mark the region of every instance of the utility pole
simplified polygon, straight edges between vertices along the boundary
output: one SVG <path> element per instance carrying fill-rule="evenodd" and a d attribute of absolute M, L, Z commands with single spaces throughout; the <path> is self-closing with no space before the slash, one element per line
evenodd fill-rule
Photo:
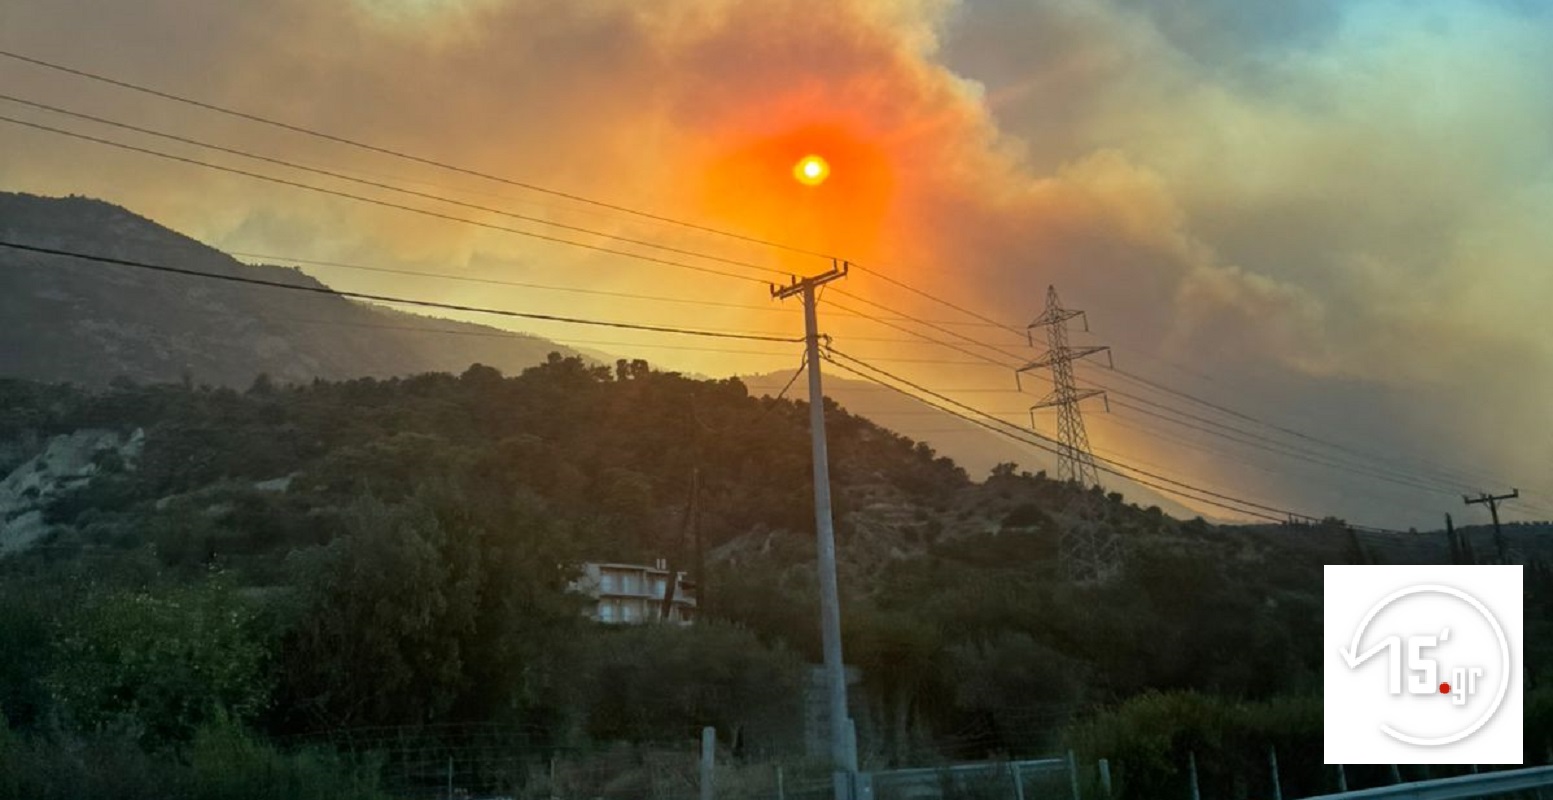
<path fill-rule="evenodd" d="M 1518 489 L 1512 489 L 1510 494 L 1496 495 L 1482 492 L 1475 498 L 1463 495 L 1464 503 L 1469 505 L 1476 504 L 1486 504 L 1490 510 L 1494 528 L 1494 537 L 1499 563 L 1503 564 L 1508 563 L 1507 547 L 1502 532 L 1498 512 L 1498 505 L 1500 501 L 1518 498 Z"/>
<path fill-rule="evenodd" d="M 705 612 L 705 599 L 704 552 L 702 548 L 697 516 L 697 504 L 699 484 L 699 467 L 692 467 L 689 489 L 676 556 L 665 563 L 667 577 L 658 620 L 665 624 L 670 622 L 677 593 L 679 568 L 687 532 L 691 530 L 695 531 L 695 579 L 697 590 L 698 610 Z"/>
<path fill-rule="evenodd" d="M 1103 580 L 1116 572 L 1120 564 L 1119 548 L 1115 536 L 1103 530 L 1098 521 L 1089 519 L 1092 505 L 1089 491 L 1100 483 L 1079 405 L 1083 400 L 1098 396 L 1108 403 L 1103 391 L 1096 389 L 1077 389 L 1072 362 L 1105 352 L 1109 362 L 1111 352 L 1108 346 L 1069 346 L 1067 335 L 1067 321 L 1080 318 L 1088 331 L 1087 318 L 1083 311 L 1063 308 L 1054 286 L 1049 286 L 1045 311 L 1026 328 L 1030 344 L 1034 347 L 1034 328 L 1045 327 L 1047 348 L 1043 354 L 1016 370 L 1016 385 L 1022 390 L 1020 375 L 1027 371 L 1050 368 L 1053 390 L 1030 409 L 1032 429 L 1035 425 L 1035 410 L 1054 407 L 1058 408 L 1059 479 L 1074 484 L 1082 494 L 1078 506 L 1081 521 L 1067 530 L 1059 543 L 1063 570 L 1072 581 Z"/>
<path fill-rule="evenodd" d="M 694 615 L 697 620 L 710 618 L 710 612 L 713 606 L 709 579 L 706 566 L 704 542 L 699 519 L 698 499 L 699 491 L 699 468 L 694 468 L 692 474 L 692 484 L 687 519 L 690 526 L 694 546 L 695 590 L 696 608 Z M 677 575 L 671 575 L 671 579 L 677 580 Z"/>
<path fill-rule="evenodd" d="M 801 280 L 794 277 L 786 287 L 771 286 L 772 296 L 778 299 L 800 296 L 804 305 L 813 467 L 813 480 L 820 593 L 822 645 L 828 692 L 830 747 L 836 800 L 852 800 L 857 769 L 855 744 L 848 714 L 846 678 L 842 650 L 838 585 L 822 386 L 816 306 L 816 288 L 847 276 L 849 264 L 833 262 L 832 270 Z"/>

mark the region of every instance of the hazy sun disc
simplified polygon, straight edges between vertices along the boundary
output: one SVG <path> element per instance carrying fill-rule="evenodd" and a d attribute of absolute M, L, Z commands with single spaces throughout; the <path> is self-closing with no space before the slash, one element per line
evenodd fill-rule
<path fill-rule="evenodd" d="M 801 183 L 808 186 L 816 186 L 824 182 L 830 174 L 830 166 L 821 156 L 811 154 L 805 156 L 796 163 L 793 168 L 793 173 L 796 180 Z"/>

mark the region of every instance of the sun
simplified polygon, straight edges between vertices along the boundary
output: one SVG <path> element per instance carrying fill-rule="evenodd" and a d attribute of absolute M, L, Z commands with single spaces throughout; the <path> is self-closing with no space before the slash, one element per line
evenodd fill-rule
<path fill-rule="evenodd" d="M 830 167 L 827 161 L 818 155 L 811 154 L 803 157 L 793 166 L 793 173 L 796 180 L 807 186 L 817 186 L 825 181 L 830 173 Z"/>

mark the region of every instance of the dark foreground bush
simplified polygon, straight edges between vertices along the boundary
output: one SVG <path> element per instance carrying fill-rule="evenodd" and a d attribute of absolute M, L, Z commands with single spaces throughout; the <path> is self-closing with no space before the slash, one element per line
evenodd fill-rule
<path fill-rule="evenodd" d="M 1262 702 L 1240 702 L 1192 692 L 1148 692 L 1071 728 L 1068 740 L 1087 764 L 1104 757 L 1110 760 L 1119 798 L 1187 797 L 1191 762 L 1194 758 L 1203 797 L 1271 796 L 1271 751 L 1276 750 L 1283 796 L 1305 796 L 1326 792 L 1328 779 L 1335 779 L 1321 763 L 1322 710 L 1320 696 L 1277 698 Z"/>
<path fill-rule="evenodd" d="M 235 724 L 220 718 L 201 727 L 188 747 L 149 753 L 141 749 L 133 731 L 111 731 L 88 735 L 21 736 L 0 723 L 0 800 L 252 800 L 387 800 L 378 787 L 375 765 L 348 763 L 331 753 L 314 749 L 285 754 Z"/>

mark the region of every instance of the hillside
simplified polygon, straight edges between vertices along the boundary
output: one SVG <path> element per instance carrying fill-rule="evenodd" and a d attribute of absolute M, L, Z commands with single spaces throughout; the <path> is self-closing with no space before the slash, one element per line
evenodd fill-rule
<path fill-rule="evenodd" d="M 999 435 L 983 427 L 942 412 L 926 404 L 876 384 L 838 376 L 833 373 L 824 377 L 824 394 L 847 408 L 851 413 L 873 420 L 899 434 L 929 444 L 937 451 L 952 458 L 973 477 L 983 478 L 999 465 L 1013 463 L 1025 471 L 1055 473 L 1055 457 L 1050 453 Z M 1109 487 L 1121 491 L 1141 505 L 1156 505 L 1170 515 L 1184 519 L 1200 515 L 1171 498 L 1126 479 L 1108 474 L 1104 479 Z M 776 395 L 792 377 L 791 373 L 768 373 L 740 377 L 753 393 Z M 1214 513 L 1205 513 L 1204 518 L 1214 520 Z M 802 394 L 804 388 L 800 385 L 794 389 Z"/>
<path fill-rule="evenodd" d="M 103 390 L 0 380 L 0 546 L 0 712 L 29 737 L 62 724 L 86 749 L 133 746 L 152 753 L 223 734 L 230 719 L 275 739 L 382 729 L 419 741 L 450 725 L 502 726 L 504 751 L 527 762 L 689 739 L 711 724 L 742 751 L 795 760 L 802 663 L 818 661 L 806 405 L 754 396 L 739 380 L 701 381 L 627 362 L 610 369 L 557 355 L 512 377 L 479 365 L 451 374 L 232 389 L 120 382 Z M 1322 564 L 1376 559 L 1402 543 L 1358 538 L 1342 526 L 1222 528 L 1004 468 L 980 483 L 931 450 L 836 406 L 828 407 L 848 660 L 863 670 L 855 695 L 865 763 L 880 765 L 1047 753 L 1068 743 L 1094 755 L 1131 743 L 1132 717 L 1164 701 L 1194 709 L 1127 747 L 1163 748 L 1164 761 L 1211 734 L 1217 764 L 1261 757 L 1273 729 L 1289 774 L 1319 786 L 1320 609 Z M 584 623 L 567 583 L 580 560 L 643 561 L 661 557 L 690 570 L 700 584 L 702 620 L 690 629 L 616 629 Z M 1126 569 L 1106 585 L 1071 584 L 1057 567 L 1061 533 L 1081 523 L 1101 526 L 1126 542 Z M 1535 565 L 1528 577 L 1528 683 L 1541 687 L 1553 662 L 1548 569 Z M 1541 747 L 1553 719 L 1528 716 L 1528 748 Z M 1138 770 L 1135 786 L 1176 779 Z M 694 486 L 695 524 L 684 516 Z"/>
<path fill-rule="evenodd" d="M 474 360 L 514 371 L 543 360 L 547 352 L 571 350 L 539 338 L 507 334 L 487 327 L 416 315 L 326 295 L 255 287 L 0 249 L 0 376 L 104 386 L 118 376 L 137 381 L 188 381 L 219 386 L 246 387 L 260 372 L 284 382 L 347 377 L 406 375 L 430 371 L 459 371 Z M 316 287 L 323 284 L 294 268 L 244 265 L 219 251 L 111 204 L 82 197 L 54 198 L 0 192 L 0 239 L 215 273 Z"/>

